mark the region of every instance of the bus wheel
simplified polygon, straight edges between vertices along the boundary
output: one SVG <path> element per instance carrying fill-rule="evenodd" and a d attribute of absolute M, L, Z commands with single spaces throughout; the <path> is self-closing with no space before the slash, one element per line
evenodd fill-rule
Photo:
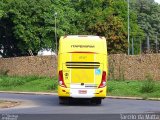
<path fill-rule="evenodd" d="M 96 104 L 99 105 L 102 103 L 102 99 L 97 99 Z"/>
<path fill-rule="evenodd" d="M 64 97 L 59 97 L 59 104 L 68 104 L 69 99 L 68 99 Z"/>
<path fill-rule="evenodd" d="M 99 105 L 102 103 L 102 99 L 93 99 L 91 102 L 94 104 Z"/>

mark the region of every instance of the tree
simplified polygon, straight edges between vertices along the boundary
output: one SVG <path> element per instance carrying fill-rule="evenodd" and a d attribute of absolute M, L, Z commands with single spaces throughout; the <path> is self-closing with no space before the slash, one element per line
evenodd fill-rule
<path fill-rule="evenodd" d="M 13 33 L 13 29 L 14 25 L 11 16 L 12 18 L 12 14 L 8 14 L 8 15 L 6 14 L 7 4 L 2 2 L 1 0 L 0 6 L 1 4 L 0 8 L 1 8 L 0 12 L 1 10 L 0 21 L 0 49 L 4 51 L 2 52 L 1 50 L 0 54 L 5 57 L 6 56 L 13 56 L 15 53 L 16 52 L 20 49 L 17 48 L 17 45 L 15 41 L 16 41 L 14 36 Z"/>
<path fill-rule="evenodd" d="M 0 20 L 1 26 L 0 25 L 1 33 L 0 32 L 1 41 L 0 46 L 3 46 L 4 51 L 2 55 L 5 57 L 7 57 L 29 55 L 28 52 L 30 49 L 36 55 L 38 51 L 43 48 L 50 48 L 54 46 L 55 42 L 55 38 L 54 34 L 55 24 L 54 13 L 56 12 L 58 13 L 57 20 L 57 32 L 58 36 L 64 35 L 67 34 L 74 34 L 75 31 L 76 33 L 76 27 L 74 24 L 77 14 L 71 5 L 70 0 L 61 1 L 61 0 L 54 1 L 48 0 L 8 0 L 3 0 L 3 3 L 5 7 L 3 7 L 3 11 L 5 12 L 5 15 L 0 15 L 2 16 Z M 64 5 L 68 4 L 68 6 Z"/>
<path fill-rule="evenodd" d="M 109 3 L 110 5 L 112 0 L 82 0 L 76 1 L 78 0 L 72 0 L 72 2 L 74 5 L 76 10 L 80 15 L 80 16 L 76 24 L 77 27 L 78 25 L 79 33 L 80 34 L 91 34 L 90 28 L 96 24 L 96 23 L 101 21 L 101 22 L 105 21 L 106 17 L 110 12 L 110 10 Z"/>
<path fill-rule="evenodd" d="M 132 9 L 137 12 L 138 17 L 137 21 L 138 19 L 138 24 L 144 32 L 144 35 L 143 36 L 149 36 L 150 40 L 150 44 L 151 42 L 152 46 L 154 46 L 154 42 L 156 38 L 156 36 L 159 32 L 160 33 L 160 5 L 158 5 L 158 4 L 153 1 L 155 0 L 135 0 L 132 4 Z M 143 44 L 143 46 L 146 46 L 146 38 L 148 37 L 145 37 L 145 40 L 144 37 L 141 37 Z"/>
<path fill-rule="evenodd" d="M 0 3 L 0 49 L 4 49 L 2 53 L 0 50 L 0 54 L 5 57 L 22 56 L 29 55 L 29 49 L 36 55 L 38 51 L 44 48 L 50 48 L 54 49 L 55 45 L 55 18 L 54 13 L 57 12 L 56 24 L 57 22 L 57 38 L 63 35 L 74 34 L 93 34 L 105 36 L 107 40 L 110 53 L 123 53 L 127 51 L 127 28 L 128 30 L 127 22 L 128 18 L 127 7 L 127 0 L 62 0 L 11 0 L 1 0 Z M 150 37 L 153 44 L 155 34 L 160 33 L 160 9 L 159 5 L 154 2 L 154 0 L 130 0 L 130 38 L 139 38 L 144 40 L 144 34 L 148 34 Z M 140 52 L 140 41 L 137 40 L 135 44 L 135 51 Z"/>
<path fill-rule="evenodd" d="M 116 39 L 117 35 L 122 43 L 118 45 L 121 45 L 122 49 L 121 51 L 117 45 L 117 49 L 116 50 L 114 45 L 113 47 L 113 51 L 112 50 L 108 50 L 113 52 L 110 52 L 113 53 L 117 53 L 127 51 L 126 40 L 127 42 L 127 28 L 128 30 L 127 23 L 128 19 L 127 6 L 127 2 L 124 0 L 115 0 L 117 1 L 111 0 L 79 0 L 79 2 L 76 2 L 76 10 L 80 12 L 82 17 L 81 18 L 79 21 L 79 23 L 82 29 L 81 30 L 83 34 L 95 34 L 105 36 L 107 37 L 108 32 L 107 30 L 111 29 L 107 26 L 109 26 L 112 24 L 116 25 L 114 27 L 117 28 L 120 26 L 116 26 L 120 24 L 121 26 L 121 31 L 118 31 L 119 33 L 117 34 L 111 34 L 116 36 L 115 37 Z M 135 10 L 131 10 L 130 13 L 130 35 L 131 37 L 138 34 L 143 35 L 143 31 L 138 25 L 137 20 L 137 16 L 136 12 L 133 11 Z M 112 48 L 113 43 L 111 43 L 115 40 L 111 40 L 111 38 L 106 38 L 110 49 Z M 100 33 L 99 29 L 103 26 L 106 30 L 107 29 L 106 31 L 102 30 Z M 112 31 L 114 33 L 114 31 L 113 29 L 109 30 Z M 118 35 L 122 35 L 123 36 L 118 36 Z M 123 33 L 120 34 L 120 32 L 121 32 Z M 109 19 L 110 21 L 107 20 Z"/>
<path fill-rule="evenodd" d="M 34 54 L 35 53 L 36 53 L 40 47 L 49 46 L 50 46 L 51 42 L 51 41 L 47 40 L 54 36 L 50 34 L 53 30 L 53 28 L 48 24 L 52 24 L 55 22 L 51 22 L 51 15 L 48 14 L 52 13 L 49 11 L 53 8 L 50 6 L 51 2 L 50 1 L 44 2 L 43 0 L 39 1 L 26 0 L 9 0 L 11 1 L 4 0 L 5 8 L 5 15 L 1 18 L 0 22 L 2 26 L 1 27 L 1 35 L 2 43 L 1 43 L 4 48 L 3 54 L 1 54 L 5 57 L 8 57 L 26 55 L 28 54 L 28 50 L 32 50 Z"/>
<path fill-rule="evenodd" d="M 109 16 L 104 23 L 97 23 L 94 27 L 93 29 L 92 27 L 93 32 L 92 30 L 93 34 L 95 34 L 101 36 L 105 36 L 107 41 L 108 47 L 108 51 L 110 54 L 119 53 L 126 53 L 127 47 L 128 46 L 127 43 L 127 33 L 125 31 L 124 26 L 122 20 L 117 17 L 113 16 Z"/>

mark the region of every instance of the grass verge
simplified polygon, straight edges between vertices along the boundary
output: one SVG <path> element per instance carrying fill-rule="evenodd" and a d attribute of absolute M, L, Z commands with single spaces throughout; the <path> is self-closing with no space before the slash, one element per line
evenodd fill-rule
<path fill-rule="evenodd" d="M 107 91 L 108 95 L 113 96 L 128 96 L 133 97 L 131 96 L 137 97 L 141 97 L 145 99 L 150 98 L 160 98 L 160 83 L 159 81 L 155 81 L 148 79 L 149 80 L 140 81 L 136 80 L 132 81 L 120 80 L 109 80 L 107 83 L 108 87 Z M 39 77 L 35 76 L 25 77 L 20 77 L 14 76 L 14 77 L 2 75 L 0 75 L 0 90 L 3 91 L 20 91 L 27 92 L 25 91 L 32 92 L 56 92 L 57 90 L 57 77 L 50 78 L 46 77 Z"/>
<path fill-rule="evenodd" d="M 132 81 L 125 81 L 127 80 L 122 81 L 118 81 L 112 80 L 113 81 L 108 81 L 108 95 L 118 96 L 122 96 L 137 97 L 141 97 L 145 99 L 150 98 L 160 98 L 160 82 L 158 81 L 152 81 L 148 80 L 140 81 L 136 80 Z"/>
<path fill-rule="evenodd" d="M 33 92 L 31 91 L 36 92 L 52 92 L 57 90 L 57 79 L 55 76 L 54 78 L 44 77 L 31 76 L 27 77 L 8 76 L 0 75 L 0 90 L 5 91 L 21 91 L 25 92 L 23 91 Z"/>

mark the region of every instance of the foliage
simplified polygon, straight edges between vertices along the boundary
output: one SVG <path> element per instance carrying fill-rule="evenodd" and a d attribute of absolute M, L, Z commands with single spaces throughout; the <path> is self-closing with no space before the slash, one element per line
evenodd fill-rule
<path fill-rule="evenodd" d="M 54 34 L 55 26 L 55 18 L 54 14 L 56 11 L 58 15 L 57 18 L 57 25 L 58 27 L 57 32 L 58 36 L 60 36 L 69 33 L 74 33 L 75 27 L 75 26 L 70 25 L 70 23 L 75 21 L 74 17 L 77 15 L 75 11 L 72 7 L 68 6 L 64 6 L 64 5 L 69 3 L 70 6 L 71 4 L 68 0 L 62 1 L 64 2 L 58 1 L 44 0 L 13 0 L 7 1 L 9 0 L 4 0 L 3 4 L 5 14 L 1 15 L 2 11 L 0 11 L 0 16 L 2 16 L 0 20 L 0 25 L 1 23 L 0 30 L 1 30 L 0 37 L 1 41 L 0 42 L 0 48 L 4 48 L 3 54 L 1 53 L 4 57 L 10 56 L 15 56 L 28 55 L 28 51 L 30 50 L 34 53 L 36 54 L 40 49 L 45 48 L 50 48 L 55 46 L 55 38 Z M 68 12 L 70 13 L 66 13 L 66 11 Z"/>
<path fill-rule="evenodd" d="M 115 1 L 111 0 L 100 0 L 96 1 L 92 0 L 85 1 L 81 0 L 79 4 L 79 7 L 77 7 L 77 10 L 81 12 L 82 10 L 83 17 L 81 17 L 86 19 L 80 19 L 80 24 L 84 23 L 83 24 L 82 29 L 83 27 L 82 33 L 84 33 L 83 29 L 84 30 L 85 30 L 87 34 L 93 34 L 103 36 L 105 36 L 107 40 L 109 53 L 126 53 L 128 47 L 127 40 L 127 18 L 128 20 L 127 14 L 128 16 L 127 9 L 127 3 L 126 1 L 118 0 Z M 131 24 L 130 25 L 132 30 L 131 31 L 131 36 L 135 34 L 143 34 L 143 32 L 138 25 L 137 21 L 137 17 L 135 13 L 132 10 L 130 16 L 130 20 Z"/>
<path fill-rule="evenodd" d="M 118 17 L 110 16 L 106 19 L 106 21 L 101 24 L 102 23 L 97 23 L 94 27 L 93 29 L 92 27 L 93 34 L 99 35 L 101 36 L 105 36 L 108 44 L 108 52 L 111 53 L 122 53 L 126 52 L 127 46 L 127 35 L 124 29 L 124 27 L 122 22 Z"/>
<path fill-rule="evenodd" d="M 159 34 L 160 32 L 160 5 L 154 2 L 154 0 L 135 0 L 137 1 L 133 0 L 135 1 L 133 2 L 131 7 L 135 8 L 132 10 L 136 11 L 138 18 L 137 20 L 138 24 L 144 32 L 145 37 L 146 36 L 149 36 L 150 38 L 150 44 L 154 45 L 155 43 L 155 36 Z M 146 46 L 146 41 L 147 37 L 140 38 L 142 39 L 143 46 Z M 138 37 L 142 37 L 139 35 L 134 35 L 134 36 Z"/>
<path fill-rule="evenodd" d="M 128 29 L 127 22 L 128 18 L 127 5 L 127 0 L 62 0 L 11 0 L 0 0 L 0 54 L 4 57 L 10 57 L 30 55 L 28 51 L 32 51 L 34 55 L 43 48 L 50 48 L 55 49 L 55 21 L 57 25 L 57 38 L 59 39 L 60 36 L 70 34 L 92 34 L 101 35 L 106 37 L 108 43 L 109 53 L 126 53 L 128 47 L 127 38 L 128 35 L 127 30 Z M 160 33 L 160 6 L 152 0 L 130 0 L 130 38 L 135 38 L 135 49 L 136 53 L 140 53 L 140 41 L 145 44 L 145 36 L 146 34 L 150 36 L 152 44 L 154 44 L 155 34 Z M 54 14 L 57 13 L 57 16 Z"/>
<path fill-rule="evenodd" d="M 75 6 L 76 11 L 78 11 L 81 16 L 77 22 L 78 29 L 80 30 L 79 33 L 80 34 L 91 34 L 90 27 L 91 29 L 93 25 L 100 21 L 104 21 L 106 17 L 110 11 L 110 9 L 109 5 L 110 5 L 112 0 L 79 0 L 78 2 L 74 0 L 72 0 L 72 1 L 76 7 Z"/>
<path fill-rule="evenodd" d="M 153 92 L 155 87 L 155 83 L 151 77 L 149 76 L 147 76 L 147 78 L 142 85 L 140 91 L 143 93 L 149 93 Z"/>

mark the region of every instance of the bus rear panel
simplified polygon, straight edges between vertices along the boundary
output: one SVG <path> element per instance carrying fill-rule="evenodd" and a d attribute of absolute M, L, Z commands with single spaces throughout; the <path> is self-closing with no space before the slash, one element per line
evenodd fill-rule
<path fill-rule="evenodd" d="M 94 36 L 64 36 L 66 37 L 61 37 L 59 42 L 58 63 L 58 78 L 59 82 L 58 89 L 58 95 L 60 99 L 61 102 L 67 98 L 81 98 L 86 99 L 84 98 L 90 99 L 96 101 L 97 104 L 100 104 L 102 99 L 106 97 L 106 82 L 108 70 L 107 65 L 108 65 L 107 58 L 107 52 L 106 41 L 104 37 Z"/>

